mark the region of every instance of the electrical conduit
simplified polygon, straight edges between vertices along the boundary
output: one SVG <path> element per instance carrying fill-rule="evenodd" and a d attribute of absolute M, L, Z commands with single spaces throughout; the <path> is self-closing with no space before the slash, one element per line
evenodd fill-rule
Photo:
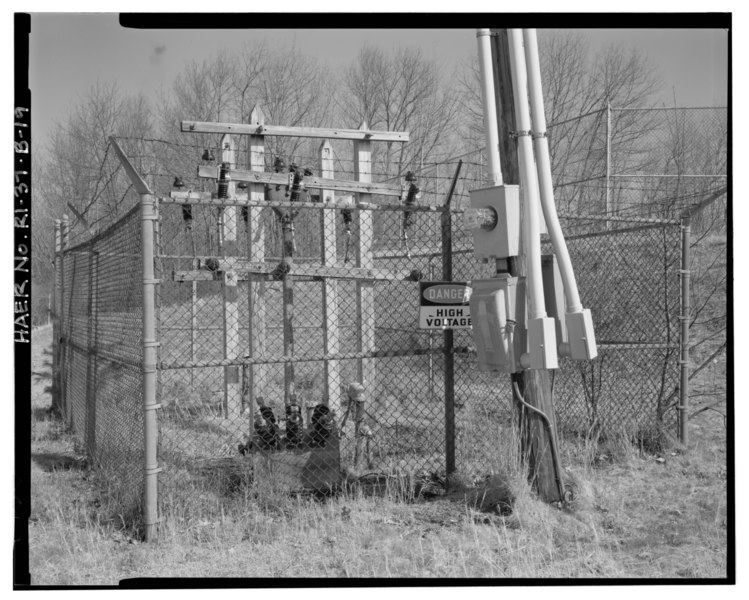
<path fill-rule="evenodd" d="M 508 29 L 512 83 L 515 99 L 515 110 L 517 127 L 520 174 L 525 197 L 524 242 L 526 258 L 529 311 L 528 319 L 546 318 L 546 313 L 543 290 L 541 263 L 540 230 L 538 209 L 539 201 L 539 189 L 534 168 L 533 150 L 530 135 L 531 126 L 528 106 L 527 77 L 521 29 Z"/>
<path fill-rule="evenodd" d="M 566 305 L 566 313 L 579 313 L 583 310 L 568 250 L 563 235 L 554 203 L 551 169 L 542 92 L 542 88 L 536 29 L 523 29 L 523 36 L 529 87 L 533 145 L 535 153 L 540 191 L 541 206 L 553 247 L 557 256 L 565 293 Z"/>
<path fill-rule="evenodd" d="M 497 120 L 490 40 L 491 33 L 489 29 L 479 29 L 477 33 L 479 56 L 479 63 L 482 94 L 486 150 L 488 164 L 489 178 L 493 186 L 501 186 L 503 182 L 500 163 Z"/>

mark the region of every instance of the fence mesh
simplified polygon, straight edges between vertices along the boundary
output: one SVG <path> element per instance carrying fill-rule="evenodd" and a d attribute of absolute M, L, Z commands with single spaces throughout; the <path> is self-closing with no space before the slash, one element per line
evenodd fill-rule
<path fill-rule="evenodd" d="M 140 286 L 132 284 L 142 280 L 142 267 L 139 212 L 136 207 L 127 213 L 122 219 L 94 238 L 64 251 L 62 276 L 64 289 L 61 306 L 64 405 L 66 414 L 78 441 L 109 486 L 109 493 L 123 510 L 139 513 L 142 492 L 143 452 L 142 343 L 141 339 L 142 295 Z"/>

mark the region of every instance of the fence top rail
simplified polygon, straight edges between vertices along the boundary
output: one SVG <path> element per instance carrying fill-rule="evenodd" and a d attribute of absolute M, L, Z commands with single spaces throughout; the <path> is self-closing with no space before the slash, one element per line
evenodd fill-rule
<path fill-rule="evenodd" d="M 611 111 L 667 111 L 690 110 L 723 110 L 727 109 L 727 106 L 698 106 L 690 107 L 688 106 L 678 107 L 615 107 L 611 106 Z"/>
<path fill-rule="evenodd" d="M 382 131 L 351 129 L 308 127 L 298 127 L 258 124 L 241 124 L 206 122 L 185 120 L 181 122 L 181 131 L 193 133 L 231 133 L 245 135 L 252 135 L 298 137 L 368 141 L 409 142 L 409 132 Z"/>
<path fill-rule="evenodd" d="M 608 236 L 613 237 L 624 234 L 653 229 L 666 229 L 669 227 L 675 227 L 681 223 L 680 222 L 659 222 L 636 225 L 624 228 L 585 233 L 579 234 L 573 234 L 565 236 L 566 241 L 570 241 Z"/>
<path fill-rule="evenodd" d="M 106 228 L 87 240 L 80 242 L 73 246 L 64 249 L 65 254 L 83 250 L 90 246 L 92 246 L 110 236 L 115 231 L 124 225 L 124 223 L 140 210 L 140 203 L 137 203 L 115 222 Z"/>
<path fill-rule="evenodd" d="M 634 217 L 610 215 L 574 215 L 561 213 L 557 216 L 561 219 L 580 221 L 603 221 L 629 223 L 636 223 L 662 225 L 678 225 L 682 222 L 678 219 L 666 219 L 654 218 Z"/>

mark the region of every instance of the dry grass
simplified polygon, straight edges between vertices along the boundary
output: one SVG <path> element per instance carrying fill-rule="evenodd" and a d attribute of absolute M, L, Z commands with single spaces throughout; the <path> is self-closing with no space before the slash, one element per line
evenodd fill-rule
<path fill-rule="evenodd" d="M 508 473 L 488 482 L 486 489 L 466 491 L 458 476 L 449 495 L 430 501 L 402 502 L 410 490 L 396 485 L 381 495 L 367 495 L 355 490 L 322 500 L 290 496 L 261 484 L 241 486 L 228 496 L 216 485 L 168 499 L 157 543 L 143 544 L 124 525 L 125 515 L 119 515 L 82 460 L 71 439 L 45 410 L 49 405 L 44 363 L 51 336 L 49 329 L 35 331 L 35 371 L 43 374 L 33 380 L 32 517 L 30 524 L 30 570 L 33 584 L 112 584 L 129 577 L 382 577 L 681 578 L 725 578 L 727 554 L 725 430 L 721 416 L 710 411 L 700 414 L 693 428 L 693 443 L 687 454 L 674 449 L 657 456 L 643 453 L 621 440 L 597 446 L 567 439 L 562 447 L 562 461 L 577 488 L 577 500 L 565 511 L 535 499 L 511 451 L 514 441 L 504 440 L 498 472 Z M 512 514 L 501 516 L 495 508 L 509 489 L 514 497 Z"/>

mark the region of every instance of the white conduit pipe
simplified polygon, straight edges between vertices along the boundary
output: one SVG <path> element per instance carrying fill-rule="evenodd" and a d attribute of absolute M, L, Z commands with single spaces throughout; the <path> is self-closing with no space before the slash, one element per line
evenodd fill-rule
<path fill-rule="evenodd" d="M 503 184 L 500 161 L 494 84 L 490 40 L 491 33 L 489 29 L 479 29 L 477 33 L 479 56 L 479 63 L 483 106 L 486 152 L 488 163 L 488 177 L 492 185 L 499 186 Z"/>
<path fill-rule="evenodd" d="M 539 203 L 539 189 L 534 166 L 533 149 L 530 134 L 531 125 L 528 106 L 527 77 L 521 29 L 508 29 L 509 48 L 512 82 L 515 100 L 515 109 L 521 182 L 524 190 L 524 243 L 526 259 L 529 311 L 528 319 L 546 318 L 542 277 L 539 217 L 538 207 Z"/>
<path fill-rule="evenodd" d="M 533 137 L 540 192 L 541 204 L 548 231 L 557 257 L 566 298 L 566 312 L 575 313 L 583 310 L 569 254 L 559 221 L 554 202 L 552 178 L 542 91 L 542 87 L 536 29 L 523 29 L 526 63 L 528 76 Z"/>

